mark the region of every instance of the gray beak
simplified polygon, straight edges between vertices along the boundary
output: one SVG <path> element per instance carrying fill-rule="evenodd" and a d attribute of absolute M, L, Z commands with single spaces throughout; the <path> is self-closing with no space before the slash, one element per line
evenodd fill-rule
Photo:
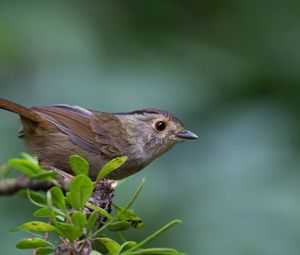
<path fill-rule="evenodd" d="M 177 137 L 184 139 L 198 139 L 198 136 L 192 132 L 187 130 L 183 130 L 176 134 Z"/>

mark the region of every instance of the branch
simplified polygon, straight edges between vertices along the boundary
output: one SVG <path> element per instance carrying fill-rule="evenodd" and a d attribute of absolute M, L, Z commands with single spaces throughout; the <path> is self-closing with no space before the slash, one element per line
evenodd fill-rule
<path fill-rule="evenodd" d="M 23 189 L 28 189 L 26 188 L 36 191 L 46 191 L 55 185 L 52 182 L 36 180 L 32 180 L 25 176 L 21 176 L 16 178 L 3 180 L 0 181 L 0 196 L 5 195 L 12 195 Z"/>
<path fill-rule="evenodd" d="M 5 179 L 0 181 L 0 196 L 5 195 L 12 195 L 23 189 L 28 189 L 36 191 L 47 191 L 47 190 L 56 185 L 52 182 L 43 180 L 33 180 L 25 176 L 20 176 L 20 177 L 9 179 Z M 48 168 L 58 173 L 58 176 L 55 178 L 61 188 L 66 192 L 69 190 L 69 185 L 71 180 L 74 177 L 58 169 L 53 167 Z"/>

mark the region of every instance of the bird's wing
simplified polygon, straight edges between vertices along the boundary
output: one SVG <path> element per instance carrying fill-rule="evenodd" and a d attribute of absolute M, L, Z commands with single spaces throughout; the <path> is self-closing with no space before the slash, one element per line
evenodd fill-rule
<path fill-rule="evenodd" d="M 101 144 L 101 152 L 107 156 L 112 157 L 121 156 L 127 149 L 127 142 L 126 135 L 122 132 L 123 130 L 122 125 L 118 118 L 112 114 L 100 112 L 94 112 L 91 118 L 91 126 L 92 130 L 96 135 L 96 139 L 97 143 Z"/>
<path fill-rule="evenodd" d="M 95 153 L 99 153 L 100 151 L 99 144 L 95 141 L 96 135 L 92 130 L 90 124 L 91 117 L 93 113 L 83 108 L 77 106 L 61 105 L 53 105 L 55 106 L 38 107 L 34 107 L 31 109 L 44 119 L 51 123 L 60 130 L 64 133 L 67 134 L 72 142 L 82 148 Z"/>
<path fill-rule="evenodd" d="M 51 123 L 63 132 L 68 135 L 71 141 L 78 146 L 82 148 L 97 154 L 102 153 L 109 157 L 115 157 L 121 155 L 124 142 L 123 136 L 120 131 L 121 129 L 121 124 L 118 118 L 111 114 L 100 112 L 93 112 L 77 106 L 61 105 L 50 106 L 37 108 L 32 108 L 32 110 Z"/>

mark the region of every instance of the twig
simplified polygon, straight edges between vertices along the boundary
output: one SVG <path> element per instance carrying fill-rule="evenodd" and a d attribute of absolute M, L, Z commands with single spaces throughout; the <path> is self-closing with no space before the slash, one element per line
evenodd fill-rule
<path fill-rule="evenodd" d="M 20 176 L 20 177 L 8 179 L 0 180 L 0 196 L 5 195 L 12 195 L 23 189 L 28 189 L 36 191 L 46 191 L 50 189 L 51 187 L 55 186 L 54 182 L 42 180 L 33 180 L 25 176 Z M 58 176 L 55 178 L 59 185 L 65 192 L 69 190 L 69 186 L 71 179 L 72 181 L 73 176 L 63 172 L 56 168 L 50 167 L 48 168 L 58 173 Z"/>
<path fill-rule="evenodd" d="M 36 180 L 32 180 L 25 176 L 15 178 L 2 180 L 0 182 L 0 196 L 3 195 L 12 195 L 23 189 L 28 189 L 26 188 L 36 191 L 46 191 L 55 185 L 52 182 Z"/>

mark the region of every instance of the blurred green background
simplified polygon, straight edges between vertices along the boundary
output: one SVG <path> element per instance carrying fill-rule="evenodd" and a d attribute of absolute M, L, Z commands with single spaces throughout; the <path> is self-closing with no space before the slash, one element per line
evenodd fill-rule
<path fill-rule="evenodd" d="M 125 203 L 142 178 L 146 177 L 145 188 L 134 207 L 145 223 L 144 229 L 130 232 L 130 237 L 140 240 L 170 220 L 176 218 L 182 219 L 183 223 L 160 237 L 153 245 L 173 247 L 190 254 L 271 255 L 300 254 L 300 162 L 299 158 L 300 94 L 300 2 L 295 0 L 277 1 L 266 0 L 240 1 L 227 0 L 203 1 L 169 1 L 25 1 L 0 3 L 0 96 L 28 106 L 66 103 L 109 112 L 127 111 L 147 107 L 163 108 L 172 112 L 185 123 L 186 127 L 198 134 L 201 139 L 178 145 L 165 155 L 131 178 L 117 190 L 115 198 L 120 203 Z M 31 219 L 32 208 L 26 200 L 13 196 L 0 198 L 0 218 L 1 254 L 32 254 L 15 249 L 15 242 L 25 235 L 8 232 L 11 228 L 25 220 Z M 20 126 L 15 115 L 1 110 L 0 115 L 0 162 L 4 163 L 26 149 L 22 141 L 17 138 L 16 134 Z"/>

